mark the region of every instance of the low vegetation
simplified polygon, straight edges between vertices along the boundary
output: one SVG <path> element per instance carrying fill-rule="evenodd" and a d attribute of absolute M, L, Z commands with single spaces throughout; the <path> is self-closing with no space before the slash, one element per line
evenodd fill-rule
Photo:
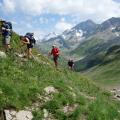
<path fill-rule="evenodd" d="M 34 105 L 34 103 L 39 103 L 39 108 L 37 109 L 32 110 L 34 116 L 33 120 L 41 120 L 44 116 L 44 109 L 46 109 L 51 115 L 54 119 L 63 120 L 84 120 L 82 119 L 89 120 L 118 120 L 120 119 L 120 115 L 119 111 L 120 105 L 117 101 L 113 101 L 110 93 L 99 87 L 99 85 L 88 79 L 78 74 L 63 68 L 59 68 L 58 70 L 55 69 L 51 61 L 50 61 L 42 55 L 37 56 L 37 51 L 34 50 L 34 55 L 37 59 L 37 61 L 35 60 L 31 60 L 23 59 L 18 57 L 13 53 L 21 51 L 18 47 L 18 36 L 16 35 L 17 36 L 13 36 L 14 50 L 15 51 L 6 58 L 0 58 L 0 110 L 7 109 L 17 109 L 17 110 L 29 108 L 29 107 Z M 47 97 L 44 93 L 44 89 L 49 86 L 53 86 L 57 91 L 58 92 L 48 95 Z M 71 107 L 71 111 L 67 110 L 67 113 L 63 110 L 66 106 Z M 44 99 L 49 96 L 51 98 L 50 99 L 46 101 Z M 42 95 L 42 100 L 41 98 Z"/>

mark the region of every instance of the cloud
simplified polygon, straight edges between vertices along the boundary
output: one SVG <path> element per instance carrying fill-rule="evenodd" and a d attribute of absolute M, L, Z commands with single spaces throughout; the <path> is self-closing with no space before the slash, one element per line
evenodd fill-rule
<path fill-rule="evenodd" d="M 119 17 L 120 15 L 120 2 L 117 2 L 120 0 L 99 0 L 101 1 L 95 0 L 1 0 L 3 1 L 0 0 L 0 11 L 2 11 L 0 14 L 0 15 L 9 20 L 13 19 L 15 28 L 19 27 L 17 32 L 24 33 L 20 31 L 24 31 L 35 30 L 39 28 L 37 27 L 42 27 L 35 33 L 41 33 L 41 30 L 45 30 L 45 28 L 46 26 L 48 31 L 52 30 L 55 28 L 56 31 L 60 32 L 70 28 L 74 25 L 82 21 L 87 19 L 91 19 L 95 21 L 96 22 L 101 22 L 111 17 Z M 15 22 L 16 22 L 21 25 L 16 25 Z M 62 19 L 58 21 L 59 17 L 60 18 Z M 62 18 L 60 17 L 64 16 L 64 18 Z M 67 20 L 64 19 L 67 17 Z M 20 23 L 20 22 L 24 22 L 25 23 Z M 58 22 L 56 23 L 57 20 Z"/>
<path fill-rule="evenodd" d="M 46 24 L 50 21 L 48 19 L 44 17 L 40 17 L 39 20 L 40 24 Z"/>
<path fill-rule="evenodd" d="M 5 12 L 10 13 L 15 11 L 15 2 L 12 0 L 3 0 L 3 1 L 0 5 L 3 12 Z"/>
<path fill-rule="evenodd" d="M 55 27 L 56 31 L 60 32 L 64 32 L 62 31 L 72 28 L 72 24 L 71 24 L 67 22 L 66 22 L 65 18 L 61 18 L 61 20 L 60 21 L 56 23 Z"/>
<path fill-rule="evenodd" d="M 26 23 L 26 27 L 28 28 L 32 28 L 32 25 L 30 23 Z"/>
<path fill-rule="evenodd" d="M 41 41 L 41 39 L 45 36 L 45 32 L 39 29 L 35 29 L 34 31 L 33 29 L 36 40 Z"/>
<path fill-rule="evenodd" d="M 118 16 L 120 15 L 120 3 L 118 3 L 112 0 L 101 0 L 99 3 L 98 0 L 64 0 L 18 0 L 3 0 L 3 8 L 7 8 L 5 10 L 8 12 L 12 12 L 16 10 L 18 10 L 26 14 L 33 15 L 40 15 L 46 13 L 50 13 L 64 15 L 70 15 L 77 14 L 83 17 L 84 16 L 96 15 L 97 17 L 101 17 L 103 18 L 113 16 L 113 15 Z"/>
<path fill-rule="evenodd" d="M 26 14 L 30 15 L 35 16 L 43 14 L 47 14 L 49 13 L 63 15 L 78 15 L 83 18 L 88 17 L 97 16 L 95 17 L 101 20 L 114 16 L 120 16 L 120 3 L 112 0 L 100 0 L 98 3 L 98 0 L 63 0 L 18 0 L 3 0 L 3 9 L 4 7 L 6 11 L 12 12 L 16 10 L 16 11 L 20 11 Z"/>

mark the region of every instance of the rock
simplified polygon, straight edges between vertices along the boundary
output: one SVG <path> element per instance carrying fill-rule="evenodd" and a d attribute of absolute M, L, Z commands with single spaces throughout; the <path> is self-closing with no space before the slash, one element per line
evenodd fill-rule
<path fill-rule="evenodd" d="M 120 95 L 118 95 L 116 94 L 113 98 L 119 101 L 120 101 Z"/>
<path fill-rule="evenodd" d="M 18 111 L 10 110 L 4 110 L 5 116 L 5 120 L 32 120 L 33 116 L 31 112 L 29 111 L 22 110 L 17 112 Z"/>
<path fill-rule="evenodd" d="M 58 92 L 53 86 L 49 86 L 45 88 L 44 89 L 45 93 L 48 94 L 57 93 Z"/>
<path fill-rule="evenodd" d="M 113 90 L 109 91 L 112 93 L 116 93 L 117 92 Z"/>
<path fill-rule="evenodd" d="M 24 58 L 25 54 L 23 54 L 15 53 L 15 55 L 21 58 Z"/>
<path fill-rule="evenodd" d="M 49 114 L 47 110 L 45 109 L 43 109 L 44 114 L 44 118 L 47 118 Z"/>
<path fill-rule="evenodd" d="M 68 114 L 72 112 L 74 112 L 74 111 L 77 107 L 79 105 L 76 104 L 72 105 L 68 105 L 67 103 L 67 105 L 63 107 L 63 112 L 67 114 Z"/>
<path fill-rule="evenodd" d="M 48 112 L 47 109 L 43 109 L 43 111 L 44 115 L 42 120 L 56 120 L 51 113 Z"/>
<path fill-rule="evenodd" d="M 5 52 L 0 51 L 0 57 L 2 58 L 6 58 L 7 57 Z"/>
<path fill-rule="evenodd" d="M 120 95 L 118 95 L 115 97 L 120 98 Z"/>
<path fill-rule="evenodd" d="M 118 89 L 114 88 L 113 87 L 113 91 L 116 91 Z"/>

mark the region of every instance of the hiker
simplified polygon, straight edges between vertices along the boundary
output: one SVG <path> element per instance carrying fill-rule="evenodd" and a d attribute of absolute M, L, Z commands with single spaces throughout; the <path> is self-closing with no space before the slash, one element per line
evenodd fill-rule
<path fill-rule="evenodd" d="M 58 59 L 60 52 L 60 51 L 54 44 L 52 47 L 51 53 L 50 51 L 49 55 L 53 55 L 53 58 L 56 69 L 58 66 Z"/>
<path fill-rule="evenodd" d="M 12 23 L 10 22 L 3 21 L 2 24 L 2 29 L 1 27 L 3 40 L 3 44 L 5 51 L 6 52 L 7 52 L 11 50 L 10 39 L 11 41 L 12 31 Z"/>
<path fill-rule="evenodd" d="M 74 63 L 72 59 L 69 59 L 68 64 L 69 69 L 72 70 L 74 69 Z"/>
<path fill-rule="evenodd" d="M 27 45 L 27 58 L 31 59 L 32 57 L 32 49 L 34 45 L 36 42 L 35 38 L 34 37 L 34 33 L 26 33 L 26 35 L 24 36 L 20 36 L 20 39 L 23 45 Z"/>

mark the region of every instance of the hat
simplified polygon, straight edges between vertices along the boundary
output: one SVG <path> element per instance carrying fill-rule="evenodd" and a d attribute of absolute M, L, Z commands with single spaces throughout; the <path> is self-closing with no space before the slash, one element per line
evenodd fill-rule
<path fill-rule="evenodd" d="M 53 43 L 52 47 L 56 47 L 55 43 L 54 45 Z"/>

